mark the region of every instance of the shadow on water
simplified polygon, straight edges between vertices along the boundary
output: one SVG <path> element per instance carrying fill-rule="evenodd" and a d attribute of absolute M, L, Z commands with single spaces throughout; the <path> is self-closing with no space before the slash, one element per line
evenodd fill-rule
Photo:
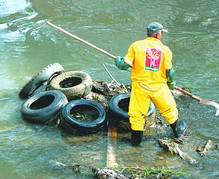
<path fill-rule="evenodd" d="M 90 173 L 92 167 L 106 167 L 108 143 L 107 130 L 95 134 L 84 136 L 71 135 L 67 134 L 54 124 L 46 125 L 36 125 L 27 123 L 21 118 L 20 109 L 23 102 L 17 95 L 22 86 L 34 75 L 47 65 L 58 61 L 67 70 L 82 70 L 89 73 L 94 79 L 110 81 L 101 64 L 107 61 L 107 67 L 115 78 L 122 83 L 129 83 L 129 73 L 118 71 L 110 59 L 52 29 L 45 24 L 48 19 L 67 30 L 99 46 L 113 54 L 125 54 L 130 43 L 137 39 L 145 37 L 143 21 L 148 23 L 152 19 L 163 22 L 170 30 L 170 34 L 163 40 L 169 44 L 174 53 L 176 72 L 176 80 L 182 85 L 193 87 L 196 95 L 218 102 L 218 63 L 216 58 L 218 49 L 217 30 L 218 11 L 212 2 L 202 1 L 198 3 L 194 1 L 189 3 L 170 1 L 159 1 L 160 7 L 155 7 L 154 2 L 148 2 L 146 6 L 144 1 L 129 2 L 125 1 L 111 1 L 91 2 L 86 0 L 75 2 L 66 0 L 60 1 L 46 2 L 41 0 L 21 1 L 0 1 L 1 12 L 0 17 L 0 61 L 1 65 L 0 82 L 0 178 L 92 178 Z M 158 114 L 157 120 L 161 120 L 165 125 L 155 128 L 151 128 L 144 132 L 144 139 L 140 148 L 130 146 L 130 133 L 118 133 L 116 145 L 116 163 L 122 167 L 136 166 L 150 168 L 166 168 L 175 171 L 182 171 L 192 178 L 215 178 L 219 177 L 218 166 L 219 156 L 218 147 L 219 143 L 218 130 L 219 122 L 218 117 L 214 116 L 215 111 L 214 107 L 201 104 L 187 96 L 176 98 L 179 111 L 179 118 L 185 120 L 188 126 L 188 131 L 185 144 L 181 146 L 182 151 L 187 152 L 197 163 L 191 163 L 165 150 L 158 144 L 157 139 L 172 136 L 170 128 L 162 117 Z M 212 140 L 212 147 L 203 158 L 195 150 L 200 145 L 204 145 L 207 140 Z"/>

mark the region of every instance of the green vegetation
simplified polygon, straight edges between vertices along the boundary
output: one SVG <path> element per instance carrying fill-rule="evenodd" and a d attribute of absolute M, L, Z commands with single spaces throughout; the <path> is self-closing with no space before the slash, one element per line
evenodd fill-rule
<path fill-rule="evenodd" d="M 124 168 L 123 167 L 122 172 L 123 175 L 128 177 L 129 178 L 136 178 L 141 179 L 146 178 L 150 179 L 161 178 L 170 178 L 174 176 L 176 178 L 185 176 L 185 173 L 181 171 L 178 172 L 172 171 L 169 169 L 163 169 L 165 168 L 159 169 L 160 168 L 154 169 L 150 169 L 135 167 L 129 167 L 131 168 L 126 167 L 128 168 Z M 121 171 L 119 172 L 119 170 L 117 169 L 115 170 L 120 173 L 121 173 Z"/>

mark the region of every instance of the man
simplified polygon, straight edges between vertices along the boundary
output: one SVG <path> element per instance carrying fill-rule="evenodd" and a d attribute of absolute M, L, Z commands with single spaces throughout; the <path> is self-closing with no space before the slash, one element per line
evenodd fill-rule
<path fill-rule="evenodd" d="M 128 50 L 128 52 L 124 58 L 119 56 L 116 57 L 115 63 L 118 68 L 122 70 L 127 70 L 131 65 L 132 69 L 131 72 L 132 88 L 130 97 L 129 110 L 129 118 L 131 125 L 131 144 L 134 146 L 138 146 L 141 142 L 143 134 L 144 124 L 144 118 L 149 108 L 150 101 L 151 99 L 159 110 L 162 116 L 167 120 L 171 127 L 174 133 L 175 137 L 181 140 L 186 129 L 186 125 L 184 121 L 178 121 L 178 112 L 175 101 L 171 93 L 170 89 L 173 90 L 175 85 L 174 76 L 174 70 L 172 67 L 172 54 L 171 50 L 160 41 L 164 32 L 168 32 L 160 23 L 156 22 L 151 22 L 147 27 L 147 38 L 143 40 L 137 41 L 131 44 Z"/>

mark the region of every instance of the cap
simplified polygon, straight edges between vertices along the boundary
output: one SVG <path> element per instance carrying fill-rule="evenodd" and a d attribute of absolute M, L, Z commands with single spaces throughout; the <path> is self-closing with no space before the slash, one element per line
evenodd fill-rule
<path fill-rule="evenodd" d="M 152 23 L 148 24 L 147 29 L 148 31 L 157 32 L 161 31 L 164 32 L 168 32 L 168 30 L 164 29 L 162 25 L 163 24 L 161 24 L 157 22 L 150 22 Z"/>

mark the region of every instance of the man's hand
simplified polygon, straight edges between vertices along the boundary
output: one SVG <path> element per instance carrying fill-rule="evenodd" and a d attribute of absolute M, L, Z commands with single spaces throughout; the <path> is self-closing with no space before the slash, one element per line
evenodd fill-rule
<path fill-rule="evenodd" d="M 115 64 L 119 69 L 123 70 L 127 70 L 129 67 L 129 65 L 124 62 L 124 58 L 119 56 L 117 56 L 115 60 Z"/>
<path fill-rule="evenodd" d="M 174 90 L 175 85 L 175 81 L 171 82 L 167 82 L 167 84 L 169 88 L 169 89 Z"/>
<path fill-rule="evenodd" d="M 169 88 L 169 89 L 174 90 L 175 85 L 174 76 L 175 75 L 174 70 L 172 67 L 170 70 L 166 70 L 167 84 Z"/>

